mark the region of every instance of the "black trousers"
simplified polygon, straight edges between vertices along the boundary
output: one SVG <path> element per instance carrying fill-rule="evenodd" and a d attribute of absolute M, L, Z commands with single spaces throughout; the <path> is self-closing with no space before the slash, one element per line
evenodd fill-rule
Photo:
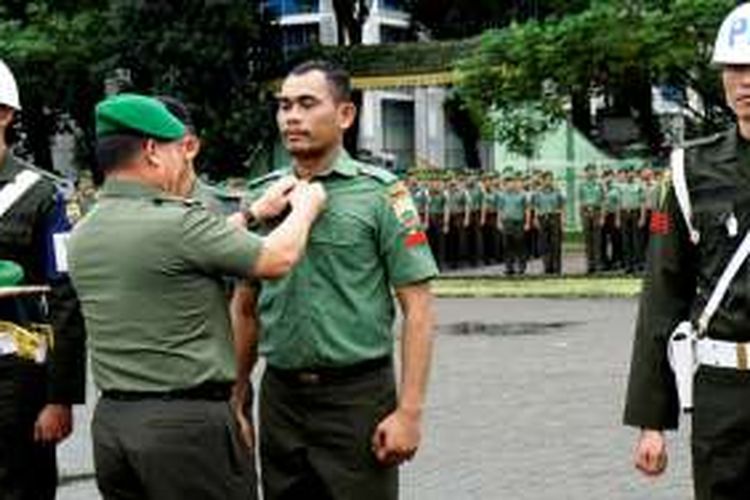
<path fill-rule="evenodd" d="M 693 470 L 695 495 L 696 500 L 746 500 L 750 494 L 750 372 L 703 366 L 698 371 L 695 381 L 692 439 Z"/>
<path fill-rule="evenodd" d="M 440 269 L 444 269 L 447 264 L 447 235 L 444 231 L 444 225 L 441 215 L 432 215 L 430 218 L 427 233 L 429 243 L 437 264 Z"/>
<path fill-rule="evenodd" d="M 501 235 L 497 227 L 497 212 L 489 212 L 486 217 L 485 225 L 482 227 L 484 250 L 484 262 L 489 265 L 501 262 L 501 243 L 500 239 Z"/>
<path fill-rule="evenodd" d="M 92 423 L 93 442 L 97 484 L 104 500 L 183 500 L 188 499 L 225 500 L 252 500 L 257 498 L 257 480 L 251 453 L 241 440 L 238 425 L 228 402 L 224 401 L 146 399 L 135 401 L 124 401 L 102 398 L 97 404 Z"/>
<path fill-rule="evenodd" d="M 478 211 L 473 211 L 470 215 L 470 220 L 468 228 L 468 242 L 469 246 L 468 255 L 468 262 L 472 267 L 476 267 L 484 263 L 485 256 L 485 252 L 483 236 L 483 230 L 480 224 L 481 213 Z"/>
<path fill-rule="evenodd" d="M 549 215 L 539 215 L 540 227 L 540 245 L 545 274 L 561 274 L 562 242 L 563 235 L 560 214 L 551 214 Z"/>
<path fill-rule="evenodd" d="M 623 254 L 623 261 L 626 271 L 632 272 L 639 268 L 642 262 L 642 251 L 640 219 L 640 211 L 636 210 L 626 210 L 622 212 L 621 221 L 622 225 L 621 229 Z"/>
<path fill-rule="evenodd" d="M 601 231 L 602 236 L 601 243 L 602 247 L 601 251 L 603 267 L 607 270 L 611 270 L 619 268 L 622 264 L 623 259 L 622 244 L 622 234 L 621 227 L 617 227 L 615 223 L 617 217 L 612 213 L 607 213 Z"/>
<path fill-rule="evenodd" d="M 601 267 L 601 227 L 600 222 L 601 214 L 598 209 L 584 208 L 581 212 L 581 219 L 585 243 L 587 267 L 587 272 L 592 273 L 598 271 Z"/>
<path fill-rule="evenodd" d="M 364 374 L 339 380 L 308 383 L 291 381 L 276 374 L 273 369 L 267 369 L 263 377 L 260 395 L 260 453 L 263 490 L 265 500 L 394 500 L 398 498 L 398 467 L 385 467 L 378 463 L 371 449 L 372 438 L 377 424 L 396 408 L 396 396 L 393 369 L 389 366 Z"/>
<path fill-rule="evenodd" d="M 506 269 L 506 273 L 510 275 L 518 273 L 525 274 L 527 258 L 527 249 L 525 236 L 529 234 L 524 231 L 524 221 L 509 221 L 505 220 L 503 225 L 504 227 L 504 253 Z"/>
<path fill-rule="evenodd" d="M 54 445 L 43 445 L 34 441 L 33 436 L 34 425 L 39 414 L 46 402 L 46 368 L 28 361 L 18 359 L 13 356 L 1 356 L 0 361 L 0 500 L 54 500 L 57 483 L 56 451 Z"/>

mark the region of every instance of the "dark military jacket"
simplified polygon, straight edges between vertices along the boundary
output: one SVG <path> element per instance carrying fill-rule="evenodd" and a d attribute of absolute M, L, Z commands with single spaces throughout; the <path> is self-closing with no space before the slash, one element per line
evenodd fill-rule
<path fill-rule="evenodd" d="M 54 332 L 54 349 L 50 352 L 47 363 L 48 379 L 47 402 L 70 404 L 83 402 L 85 393 L 85 338 L 84 325 L 77 298 L 64 269 L 60 269 L 59 258 L 61 238 L 70 230 L 65 211 L 65 203 L 61 195 L 50 181 L 43 178 L 22 195 L 0 219 L 0 259 L 15 261 L 24 269 L 24 285 L 49 285 L 51 289 L 44 304 L 40 298 L 10 298 L 0 300 L 0 320 L 19 322 L 49 322 Z M 17 174 L 25 169 L 37 170 L 8 154 L 0 167 L 0 190 L 15 179 Z"/>
<path fill-rule="evenodd" d="M 630 372 L 624 419 L 627 425 L 656 429 L 676 428 L 678 418 L 678 401 L 674 380 L 667 360 L 666 345 L 671 332 L 681 320 L 697 321 L 720 276 L 750 227 L 750 143 L 740 138 L 735 128 L 727 132 L 689 145 L 685 154 L 686 174 L 693 213 L 693 224 L 700 233 L 700 240 L 696 246 L 690 241 L 688 231 L 671 185 L 661 207 L 652 216 L 648 266 L 639 308 Z M 712 320 L 706 333 L 708 337 L 739 342 L 750 342 L 750 265 L 746 261 L 732 283 L 721 305 Z M 738 220 L 738 230 L 733 234 L 728 223 L 733 214 Z"/>

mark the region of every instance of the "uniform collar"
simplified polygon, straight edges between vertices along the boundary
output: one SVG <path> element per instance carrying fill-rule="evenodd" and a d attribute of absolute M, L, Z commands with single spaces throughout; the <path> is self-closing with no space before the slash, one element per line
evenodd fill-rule
<path fill-rule="evenodd" d="M 341 148 L 330 166 L 325 170 L 315 175 L 314 178 L 328 178 L 334 175 L 340 175 L 346 177 L 354 177 L 359 173 L 355 162 L 345 149 Z"/>
<path fill-rule="evenodd" d="M 9 150 L 6 150 L 5 158 L 2 161 L 2 166 L 0 166 L 0 182 L 6 183 L 12 181 L 20 170 L 20 166 Z"/>
<path fill-rule="evenodd" d="M 159 189 L 140 182 L 135 181 L 110 178 L 105 181 L 100 192 L 100 198 L 153 198 L 162 197 L 167 194 Z"/>

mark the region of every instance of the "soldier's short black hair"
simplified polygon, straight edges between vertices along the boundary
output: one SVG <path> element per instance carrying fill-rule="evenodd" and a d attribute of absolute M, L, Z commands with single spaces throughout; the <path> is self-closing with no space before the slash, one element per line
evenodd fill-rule
<path fill-rule="evenodd" d="M 182 122 L 190 134 L 196 134 L 196 128 L 190 112 L 186 104 L 182 101 L 174 97 L 166 95 L 162 95 L 155 97 L 166 106 L 167 110 L 181 122 Z"/>
<path fill-rule="evenodd" d="M 341 102 L 350 102 L 352 97 L 351 80 L 349 73 L 342 67 L 330 61 L 322 60 L 311 60 L 302 63 L 294 67 L 289 73 L 290 76 L 300 76 L 315 71 L 323 73 L 329 86 L 331 93 L 336 101 Z"/>
<path fill-rule="evenodd" d="M 136 134 L 114 134 L 98 138 L 96 144 L 95 152 L 97 168 L 102 174 L 108 174 L 131 160 L 139 153 L 146 138 Z"/>

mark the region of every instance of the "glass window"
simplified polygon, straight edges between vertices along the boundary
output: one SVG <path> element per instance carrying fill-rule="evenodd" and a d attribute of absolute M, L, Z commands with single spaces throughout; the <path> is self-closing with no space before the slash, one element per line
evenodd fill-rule
<path fill-rule="evenodd" d="M 405 0 L 379 0 L 379 5 L 382 10 L 392 10 L 401 11 L 405 10 Z"/>
<path fill-rule="evenodd" d="M 388 156 L 394 156 L 396 170 L 406 170 L 414 166 L 415 140 L 414 103 L 407 101 L 382 100 L 382 116 L 383 152 Z"/>
<path fill-rule="evenodd" d="M 267 0 L 264 4 L 264 9 L 275 16 L 291 15 L 296 14 L 315 13 L 319 12 L 319 0 Z"/>
<path fill-rule="evenodd" d="M 305 24 L 284 26 L 282 29 L 282 43 L 283 51 L 288 54 L 297 50 L 305 48 L 318 43 L 319 39 L 319 25 L 317 24 Z"/>

